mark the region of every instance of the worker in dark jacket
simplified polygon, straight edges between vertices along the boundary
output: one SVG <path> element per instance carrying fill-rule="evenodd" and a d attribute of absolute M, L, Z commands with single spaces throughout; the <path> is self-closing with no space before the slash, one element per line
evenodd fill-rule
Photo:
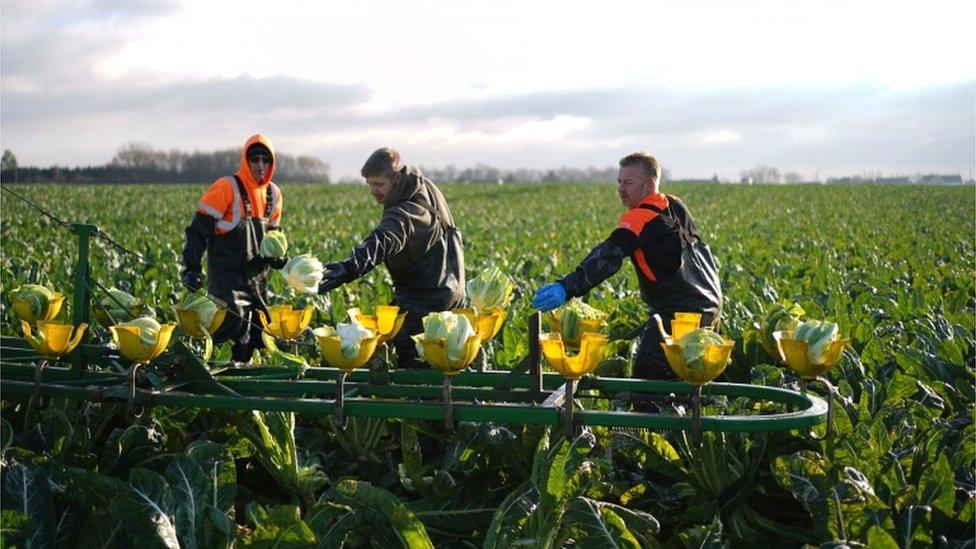
<path fill-rule="evenodd" d="M 558 281 L 540 288 L 532 301 L 533 307 L 541 311 L 551 310 L 563 304 L 568 298 L 581 296 L 619 270 L 624 259 L 629 257 L 635 267 L 642 298 L 648 308 L 648 315 L 659 314 L 667 328 L 676 312 L 698 312 L 702 314 L 702 324 L 707 325 L 718 319 L 722 305 L 722 295 L 714 260 L 707 245 L 702 242 L 688 209 L 677 197 L 660 193 L 658 187 L 661 171 L 656 159 L 646 152 L 636 152 L 621 159 L 618 175 L 618 193 L 627 211 L 621 216 L 616 228 L 605 241 L 594 248 L 575 270 Z M 648 321 L 644 326 L 632 360 L 636 377 L 662 380 L 675 379 L 675 375 L 667 364 L 656 323 Z"/>
<path fill-rule="evenodd" d="M 416 168 L 402 164 L 399 153 L 391 148 L 380 148 L 368 158 L 361 171 L 376 202 L 384 207 L 380 224 L 352 251 L 347 260 L 327 265 L 328 271 L 319 286 L 319 293 L 327 292 L 364 275 L 381 263 L 385 264 L 393 280 L 395 304 L 408 313 L 403 326 L 394 340 L 399 368 L 421 367 L 415 345 L 409 336 L 423 333 L 422 318 L 431 312 L 439 312 L 463 306 L 465 295 L 465 274 L 462 242 L 445 199 L 439 189 Z"/>
<path fill-rule="evenodd" d="M 266 231 L 279 228 L 282 209 L 282 192 L 271 180 L 275 167 L 274 147 L 268 137 L 258 134 L 249 138 L 242 149 L 239 168 L 235 175 L 217 179 L 202 196 L 190 225 L 186 229 L 186 239 L 182 254 L 183 260 L 182 280 L 187 287 L 195 291 L 202 287 L 201 262 L 205 251 L 208 257 L 207 276 L 209 293 L 228 304 L 228 314 L 213 336 L 214 343 L 233 340 L 232 358 L 243 363 L 249 360 L 254 349 L 263 347 L 260 335 L 261 330 L 255 311 L 267 309 L 267 271 L 269 266 L 279 269 L 287 262 L 285 258 L 272 259 L 259 256 L 260 243 Z"/>

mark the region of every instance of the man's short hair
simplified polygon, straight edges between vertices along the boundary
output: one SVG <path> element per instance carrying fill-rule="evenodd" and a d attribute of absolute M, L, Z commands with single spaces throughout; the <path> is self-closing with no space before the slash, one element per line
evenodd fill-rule
<path fill-rule="evenodd" d="M 620 167 L 626 167 L 640 164 L 642 173 L 644 176 L 652 179 L 656 182 L 660 182 L 661 173 L 661 169 L 659 164 L 655 157 L 644 151 L 637 151 L 626 156 L 620 159 L 619 163 Z"/>
<path fill-rule="evenodd" d="M 402 169 L 402 164 L 399 153 L 394 149 L 390 147 L 383 147 L 373 152 L 362 167 L 361 174 L 364 178 L 372 176 L 384 176 L 391 177 Z"/>

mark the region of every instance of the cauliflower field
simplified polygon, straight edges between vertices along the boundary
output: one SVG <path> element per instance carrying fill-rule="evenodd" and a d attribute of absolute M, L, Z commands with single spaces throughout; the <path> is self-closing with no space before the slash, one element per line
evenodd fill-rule
<path fill-rule="evenodd" d="M 588 429 L 574 441 L 563 442 L 541 426 L 461 424 L 454 435 L 423 422 L 352 418 L 348 430 L 338 430 L 330 418 L 156 407 L 133 419 L 121 405 L 55 401 L 38 410 L 26 397 L 2 397 L 3 535 L 5 545 L 104 547 L 132 545 L 207 547 L 321 546 L 508 547 L 521 541 L 543 547 L 744 546 L 759 544 L 895 547 L 971 545 L 976 511 L 974 403 L 976 399 L 976 219 L 972 187 L 667 184 L 661 189 L 683 198 L 718 262 L 726 305 L 718 331 L 735 342 L 732 362 L 720 380 L 797 388 L 797 379 L 765 354 L 754 326 L 776 302 L 799 303 L 810 318 L 830 319 L 852 343 L 828 377 L 841 395 L 829 439 L 824 429 L 766 434 L 706 434 L 699 449 L 683 433 Z M 508 318 L 492 349 L 491 367 L 510 370 L 526 355 L 529 303 L 535 289 L 565 274 L 614 228 L 622 209 L 611 185 L 441 185 L 464 239 L 468 278 L 494 265 L 517 283 Z M 168 322 L 181 295 L 178 275 L 183 234 L 204 185 L 20 186 L 11 187 L 66 221 L 94 224 L 153 266 L 96 239 L 91 250 L 91 276 L 106 288 L 115 286 L 143 300 Z M 0 330 L 4 336 L 21 336 L 8 294 L 22 283 L 41 283 L 70 297 L 77 237 L 7 193 L 1 194 Z M 381 216 L 363 186 L 285 185 L 282 222 L 290 256 L 309 252 L 324 263 L 342 259 Z M 630 264 L 587 296 L 587 303 L 606 313 L 614 353 L 629 358 L 628 332 L 647 320 Z M 393 296 L 383 267 L 331 293 L 329 308 L 316 312 L 311 327 L 343 321 L 350 306 L 370 310 Z M 295 301 L 279 274 L 271 275 L 272 304 Z M 320 356 L 309 348 L 307 361 L 319 366 Z"/>

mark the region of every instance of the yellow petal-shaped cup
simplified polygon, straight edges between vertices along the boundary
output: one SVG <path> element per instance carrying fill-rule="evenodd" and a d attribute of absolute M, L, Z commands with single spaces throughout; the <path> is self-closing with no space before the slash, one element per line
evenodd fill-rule
<path fill-rule="evenodd" d="M 209 333 L 211 336 L 217 330 L 224 320 L 227 313 L 227 308 L 219 306 L 209 326 L 201 326 L 196 311 L 189 309 L 184 309 L 174 305 L 173 309 L 179 325 L 190 336 L 197 339 L 205 339 Z"/>
<path fill-rule="evenodd" d="M 334 328 L 329 325 L 312 330 L 319 344 L 320 351 L 328 363 L 345 373 L 349 373 L 358 368 L 362 367 L 374 354 L 380 339 L 378 335 L 362 339 L 359 344 L 358 353 L 352 357 L 346 359 L 341 350 L 341 341 Z"/>
<path fill-rule="evenodd" d="M 53 296 L 48 302 L 46 309 L 39 315 L 35 316 L 32 310 L 30 300 L 19 298 L 12 298 L 11 301 L 16 315 L 21 321 L 25 321 L 33 325 L 37 324 L 40 321 L 49 321 L 55 318 L 63 306 L 64 296 L 61 292 L 54 292 Z"/>
<path fill-rule="evenodd" d="M 829 344 L 824 355 L 824 362 L 820 364 L 812 363 L 809 358 L 808 351 L 809 344 L 806 340 L 793 340 L 793 330 L 786 330 L 773 332 L 774 338 L 777 342 L 780 359 L 785 363 L 800 377 L 807 380 L 811 380 L 826 373 L 839 362 L 844 350 L 850 343 L 850 339 L 837 339 Z"/>
<path fill-rule="evenodd" d="M 88 325 L 84 322 L 76 327 L 71 325 L 54 323 L 42 320 L 37 320 L 37 336 L 32 332 L 30 323 L 22 319 L 21 325 L 25 338 L 39 355 L 50 360 L 58 360 L 72 351 L 79 343 Z"/>
<path fill-rule="evenodd" d="M 668 364 L 678 377 L 695 386 L 701 386 L 710 382 L 723 373 L 729 362 L 734 345 L 734 341 L 723 338 L 724 344 L 711 344 L 706 347 L 705 354 L 702 361 L 703 367 L 696 369 L 689 368 L 685 363 L 682 346 L 677 343 L 661 343 Z"/>
<path fill-rule="evenodd" d="M 597 333 L 589 332 L 582 334 L 578 355 L 568 356 L 566 352 L 566 346 L 560 333 L 553 332 L 540 334 L 539 339 L 542 351 L 550 366 L 567 380 L 574 381 L 593 371 L 602 359 L 608 340 L 607 336 Z"/>
<path fill-rule="evenodd" d="M 447 376 L 453 376 L 466 368 L 475 358 L 480 348 L 481 340 L 477 334 L 471 336 L 466 340 L 462 356 L 458 360 L 453 360 L 448 356 L 446 339 L 427 340 L 423 334 L 413 335 L 412 339 L 423 347 L 425 356 L 426 362 Z"/>
<path fill-rule="evenodd" d="M 581 344 L 584 334 L 591 333 L 598 333 L 604 322 L 604 318 L 588 319 L 580 319 L 579 324 L 578 333 L 576 337 L 567 337 L 562 332 L 562 324 L 560 320 L 560 316 L 556 315 L 554 311 L 546 312 L 546 320 L 549 325 L 550 332 L 560 334 L 564 347 L 570 349 L 575 350 L 580 349 Z"/>
<path fill-rule="evenodd" d="M 686 334 L 699 328 L 701 319 L 701 313 L 681 312 L 676 312 L 670 326 L 672 330 L 671 336 L 674 340 L 678 340 Z"/>
<path fill-rule="evenodd" d="M 370 315 L 363 313 L 357 308 L 352 308 L 347 311 L 351 319 L 356 321 L 377 335 L 378 339 L 378 344 L 383 344 L 389 341 L 395 337 L 402 327 L 406 316 L 406 312 L 401 313 L 398 306 L 388 305 L 376 306 L 376 315 Z"/>
<path fill-rule="evenodd" d="M 487 342 L 494 338 L 500 331 L 506 318 L 507 314 L 504 310 L 497 309 L 493 309 L 483 313 L 477 314 L 473 308 L 459 308 L 451 311 L 456 314 L 462 314 L 467 318 L 471 325 L 475 330 L 482 342 Z"/>
<path fill-rule="evenodd" d="M 290 340 L 299 336 L 307 329 L 315 307 L 310 304 L 303 309 L 296 310 L 290 305 L 276 305 L 269 307 L 270 319 L 262 311 L 258 311 L 260 320 L 265 330 L 276 338 L 283 340 Z"/>
<path fill-rule="evenodd" d="M 142 339 L 140 327 L 134 326 L 116 325 L 108 328 L 111 332 L 114 340 L 123 356 L 134 362 L 145 364 L 159 356 L 167 347 L 176 324 L 172 323 L 166 323 L 161 326 L 154 340 L 150 344 Z"/>

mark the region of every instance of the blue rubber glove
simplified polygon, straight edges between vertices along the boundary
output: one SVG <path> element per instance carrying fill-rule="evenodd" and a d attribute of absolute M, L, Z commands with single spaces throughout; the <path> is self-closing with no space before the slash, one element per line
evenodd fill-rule
<path fill-rule="evenodd" d="M 557 308 L 566 302 L 567 298 L 565 289 L 559 282 L 555 282 L 542 287 L 536 293 L 532 301 L 532 307 L 543 312 Z"/>

